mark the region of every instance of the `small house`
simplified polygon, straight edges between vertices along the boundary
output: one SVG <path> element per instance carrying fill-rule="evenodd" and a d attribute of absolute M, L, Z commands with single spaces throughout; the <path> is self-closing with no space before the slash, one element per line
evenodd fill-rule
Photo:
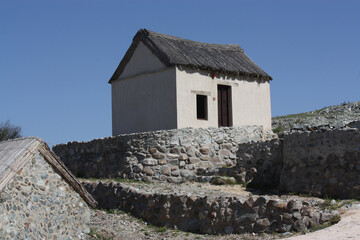
<path fill-rule="evenodd" d="M 109 81 L 112 91 L 112 127 L 113 135 L 128 133 L 166 129 L 184 128 L 188 127 L 199 128 L 250 125 L 261 125 L 266 130 L 271 130 L 270 82 L 272 78 L 250 59 L 238 44 L 213 44 L 198 42 L 158 33 L 141 28 L 136 34 L 131 45 Z"/>
<path fill-rule="evenodd" d="M 96 207 L 96 202 L 93 198 L 75 178 L 56 155 L 48 148 L 47 144 L 37 138 L 30 137 L 13 140 L 0 142 L 0 233 L 1 239 L 84 239 L 85 234 L 89 232 L 90 218 L 90 210 L 89 206 Z"/>

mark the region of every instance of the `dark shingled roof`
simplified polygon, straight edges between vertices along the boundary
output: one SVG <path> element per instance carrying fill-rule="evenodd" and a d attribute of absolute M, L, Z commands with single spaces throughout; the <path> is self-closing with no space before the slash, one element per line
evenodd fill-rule
<path fill-rule="evenodd" d="M 193 41 L 150 31 L 145 29 L 140 29 L 133 39 L 133 42 L 108 83 L 115 80 L 120 76 L 141 40 L 167 67 L 176 66 L 187 66 L 192 68 L 227 74 L 244 76 L 266 80 L 272 80 L 272 78 L 257 65 L 245 54 L 243 49 L 238 44 L 212 44 Z"/>

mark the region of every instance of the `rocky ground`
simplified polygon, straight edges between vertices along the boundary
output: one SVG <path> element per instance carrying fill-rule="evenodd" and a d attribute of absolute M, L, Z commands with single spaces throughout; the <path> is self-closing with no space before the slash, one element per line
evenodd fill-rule
<path fill-rule="evenodd" d="M 360 120 L 360 101 L 358 102 L 348 103 L 344 103 L 339 105 L 326 107 L 319 110 L 312 111 L 304 113 L 287 115 L 283 116 L 275 117 L 272 120 L 272 127 L 274 132 L 278 132 L 287 131 L 293 129 L 298 130 L 296 129 L 302 130 L 308 128 L 316 127 L 335 128 L 340 128 L 351 122 Z"/>

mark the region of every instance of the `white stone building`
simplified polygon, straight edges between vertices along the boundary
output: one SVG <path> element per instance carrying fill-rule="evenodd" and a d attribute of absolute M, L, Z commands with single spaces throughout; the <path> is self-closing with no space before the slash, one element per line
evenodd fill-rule
<path fill-rule="evenodd" d="M 112 88 L 112 127 L 113 135 L 163 129 L 172 129 L 189 127 L 200 128 L 227 126 L 256 125 L 262 125 L 266 131 L 271 129 L 271 116 L 270 87 L 269 83 L 272 78 L 267 74 L 248 57 L 240 46 L 235 44 L 211 44 L 197 42 L 141 29 L 135 36 L 131 45 L 110 80 Z"/>
<path fill-rule="evenodd" d="M 1 239 L 84 239 L 89 231 L 90 221 L 90 210 L 89 206 L 95 207 L 97 203 L 93 198 L 75 178 L 56 155 L 50 151 L 46 143 L 37 138 L 30 137 L 19 139 L 0 142 L 0 233 Z"/>

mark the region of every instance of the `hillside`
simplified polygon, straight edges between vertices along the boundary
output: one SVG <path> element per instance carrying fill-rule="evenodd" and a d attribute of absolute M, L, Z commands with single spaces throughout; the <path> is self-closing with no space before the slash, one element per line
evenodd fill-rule
<path fill-rule="evenodd" d="M 326 107 L 319 110 L 296 114 L 292 114 L 283 116 L 274 117 L 272 120 L 272 127 L 274 132 L 278 132 L 287 131 L 293 129 L 303 129 L 316 127 L 335 128 L 343 127 L 347 124 L 351 122 L 360 120 L 360 101 L 356 102 L 350 103 L 345 103 L 338 105 Z"/>

